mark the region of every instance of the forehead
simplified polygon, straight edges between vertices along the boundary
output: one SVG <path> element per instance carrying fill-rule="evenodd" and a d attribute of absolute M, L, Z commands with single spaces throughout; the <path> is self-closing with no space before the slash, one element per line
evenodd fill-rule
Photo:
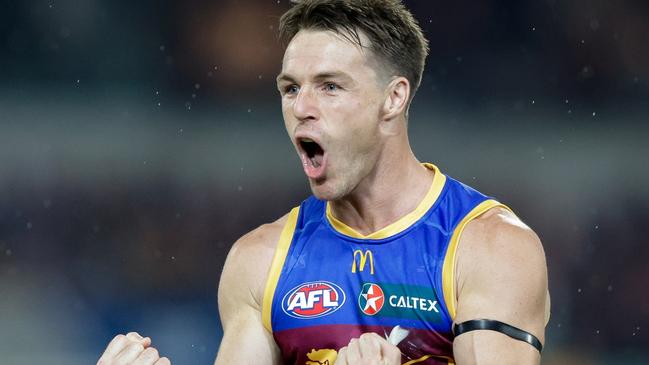
<path fill-rule="evenodd" d="M 365 72 L 374 73 L 369 61 L 371 51 L 365 46 L 369 44 L 366 36 L 360 33 L 363 48 L 356 44 L 331 31 L 309 30 L 301 30 L 290 42 L 285 52 L 282 65 L 282 72 L 293 74 L 314 74 L 324 71 L 341 71 L 350 73 Z"/>

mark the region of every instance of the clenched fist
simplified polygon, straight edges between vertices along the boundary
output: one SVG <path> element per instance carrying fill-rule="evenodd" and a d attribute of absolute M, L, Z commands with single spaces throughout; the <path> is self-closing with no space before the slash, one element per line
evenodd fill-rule
<path fill-rule="evenodd" d="M 169 359 L 165 357 L 160 358 L 157 350 L 151 346 L 151 340 L 148 336 L 144 338 L 135 332 L 131 332 L 126 335 L 119 334 L 110 342 L 105 351 L 98 361 L 96 365 L 171 365 Z"/>
<path fill-rule="evenodd" d="M 339 350 L 335 365 L 397 365 L 401 364 L 401 352 L 397 347 L 391 344 L 385 339 L 375 333 L 365 333 L 358 338 L 352 339 L 348 345 Z"/>

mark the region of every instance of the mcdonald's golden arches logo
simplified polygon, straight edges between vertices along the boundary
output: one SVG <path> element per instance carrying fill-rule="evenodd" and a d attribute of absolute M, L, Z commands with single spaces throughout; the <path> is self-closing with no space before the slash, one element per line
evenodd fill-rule
<path fill-rule="evenodd" d="M 351 272 L 356 274 L 357 270 L 357 262 L 358 264 L 358 271 L 363 272 L 366 265 L 369 260 L 370 272 L 373 276 L 374 272 L 374 264 L 373 253 L 369 250 L 361 251 L 363 250 L 355 250 L 353 254 L 353 260 Z"/>

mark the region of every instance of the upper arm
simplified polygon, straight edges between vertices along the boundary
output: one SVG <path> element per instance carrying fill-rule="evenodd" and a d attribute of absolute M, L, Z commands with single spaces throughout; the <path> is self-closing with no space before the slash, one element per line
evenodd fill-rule
<path fill-rule="evenodd" d="M 274 253 L 277 240 L 285 219 L 281 219 L 275 223 L 263 226 L 251 232 L 236 242 L 228 255 L 221 277 L 218 294 L 219 311 L 224 333 L 215 364 L 279 364 L 279 352 L 272 335 L 264 328 L 261 315 L 263 295 L 268 272 Z"/>
<path fill-rule="evenodd" d="M 545 255 L 540 241 L 536 234 L 519 220 L 513 213 L 499 209 L 493 209 L 469 224 L 462 236 L 457 255 L 457 310 L 456 323 L 477 319 L 486 319 L 497 320 L 521 329 L 534 335 L 543 343 L 544 339 L 544 330 L 549 310 L 549 301 Z M 516 340 L 498 332 L 484 330 L 464 333 L 454 340 L 454 354 L 458 365 L 473 364 L 536 364 L 540 363 L 540 354 L 535 348 L 524 342 Z"/>

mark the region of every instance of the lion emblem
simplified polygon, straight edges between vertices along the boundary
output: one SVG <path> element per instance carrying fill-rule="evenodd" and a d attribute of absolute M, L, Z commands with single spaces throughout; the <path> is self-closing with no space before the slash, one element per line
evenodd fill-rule
<path fill-rule="evenodd" d="M 310 361 L 306 361 L 305 365 L 333 365 L 337 357 L 337 351 L 330 349 L 323 349 L 317 350 L 313 349 L 306 355 Z"/>

